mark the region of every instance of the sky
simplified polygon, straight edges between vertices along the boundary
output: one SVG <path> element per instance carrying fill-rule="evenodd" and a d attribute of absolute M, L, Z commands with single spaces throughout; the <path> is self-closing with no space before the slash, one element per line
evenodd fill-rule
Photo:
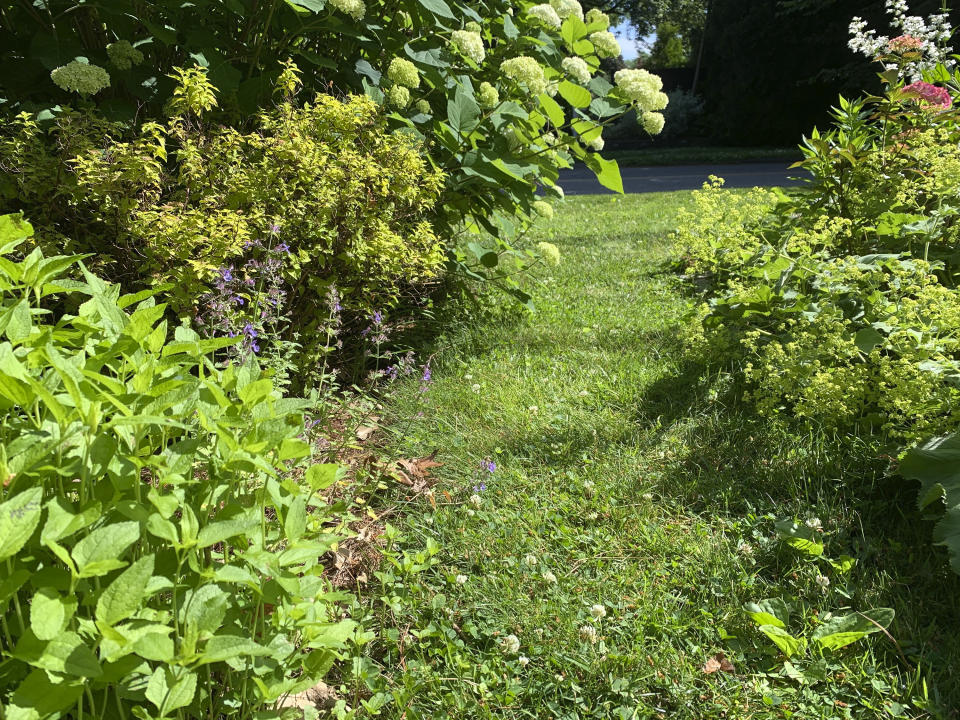
<path fill-rule="evenodd" d="M 624 21 L 619 25 L 613 28 L 612 31 L 617 38 L 621 45 L 623 59 L 628 61 L 637 58 L 638 54 L 637 49 L 636 31 L 628 22 Z M 649 47 L 655 39 L 655 33 L 641 40 L 642 44 Z"/>

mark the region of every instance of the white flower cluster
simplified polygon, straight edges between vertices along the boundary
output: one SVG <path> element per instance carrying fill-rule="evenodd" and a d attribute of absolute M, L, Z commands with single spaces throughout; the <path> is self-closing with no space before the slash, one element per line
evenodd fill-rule
<path fill-rule="evenodd" d="M 609 31 L 598 31 L 590 34 L 589 39 L 594 47 L 599 58 L 618 57 L 621 53 L 621 48 L 615 36 Z"/>
<path fill-rule="evenodd" d="M 562 69 L 574 80 L 582 85 L 589 83 L 591 76 L 590 68 L 584 59 L 576 56 L 564 58 L 561 63 Z"/>
<path fill-rule="evenodd" d="M 663 84 L 661 78 L 643 69 L 621 69 L 615 73 L 614 78 L 616 86 L 629 101 L 635 103 L 640 110 L 649 112 L 663 110 L 667 105 L 670 99 L 662 91 Z"/>
<path fill-rule="evenodd" d="M 547 91 L 547 82 L 542 68 L 536 60 L 529 56 L 520 56 L 502 61 L 500 68 L 505 76 L 525 85 L 531 94 L 535 96 Z"/>
<path fill-rule="evenodd" d="M 537 20 L 544 25 L 555 29 L 559 29 L 562 23 L 561 19 L 554 8 L 549 4 L 545 3 L 532 6 L 527 12 L 528 16 Z"/>
<path fill-rule="evenodd" d="M 497 88 L 487 82 L 482 82 L 477 93 L 477 99 L 481 107 L 485 109 L 491 109 L 497 106 L 500 102 L 499 95 Z"/>
<path fill-rule="evenodd" d="M 922 80 L 922 71 L 932 69 L 941 63 L 951 70 L 956 62 L 951 58 L 952 48 L 946 44 L 952 36 L 952 27 L 947 14 L 943 13 L 930 15 L 926 20 L 919 16 L 909 15 L 909 7 L 906 0 L 886 0 L 886 11 L 890 18 L 890 25 L 899 31 L 900 35 L 894 38 L 877 34 L 876 30 L 867 28 L 867 22 L 859 17 L 854 17 L 849 25 L 850 39 L 848 45 L 853 51 L 883 61 L 885 70 L 898 70 L 902 78 L 915 82 Z M 915 51 L 916 58 L 895 57 L 904 50 Z"/>
<path fill-rule="evenodd" d="M 550 0 L 550 3 L 557 13 L 559 17 L 564 19 L 572 15 L 582 20 L 584 19 L 584 12 L 578 0 Z"/>
<path fill-rule="evenodd" d="M 57 86 L 66 91 L 76 92 L 85 97 L 96 94 L 101 90 L 110 86 L 110 75 L 104 68 L 75 60 L 65 65 L 54 69 L 50 74 L 52 80 Z"/>
<path fill-rule="evenodd" d="M 142 52 L 132 46 L 130 42 L 126 40 L 118 40 L 118 41 L 107 45 L 106 50 L 108 56 L 112 64 L 119 69 L 124 70 L 131 68 L 134 65 L 138 65 L 144 60 L 144 56 Z"/>
<path fill-rule="evenodd" d="M 451 44 L 461 55 L 472 60 L 478 65 L 482 63 L 485 57 L 485 51 L 481 35 L 479 33 L 466 30 L 454 30 L 451 35 Z"/>
<path fill-rule="evenodd" d="M 365 3 L 361 0 L 329 0 L 329 4 L 342 12 L 351 16 L 356 20 L 360 20 L 364 17 L 366 9 Z"/>

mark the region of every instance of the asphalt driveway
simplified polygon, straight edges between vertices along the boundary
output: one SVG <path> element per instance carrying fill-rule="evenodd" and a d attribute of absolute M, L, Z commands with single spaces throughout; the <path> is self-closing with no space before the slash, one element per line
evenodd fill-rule
<path fill-rule="evenodd" d="M 787 163 L 746 163 L 736 164 L 641 167 L 620 167 L 625 192 L 630 194 L 651 192 L 699 189 L 711 174 L 726 179 L 725 187 L 742 188 L 761 186 L 788 186 L 802 184 L 800 178 L 808 175 L 800 169 L 789 170 Z M 558 181 L 566 195 L 607 194 L 612 192 L 599 184 L 591 171 L 582 165 L 573 169 L 561 171 Z"/>

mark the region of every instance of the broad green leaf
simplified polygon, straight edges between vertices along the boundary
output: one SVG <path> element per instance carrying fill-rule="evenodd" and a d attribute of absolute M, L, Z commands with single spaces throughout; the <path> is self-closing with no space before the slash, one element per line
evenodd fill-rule
<path fill-rule="evenodd" d="M 444 0 L 419 0 L 421 5 L 435 15 L 441 17 L 456 20 L 457 16 L 453 12 Z"/>
<path fill-rule="evenodd" d="M 202 548 L 223 542 L 233 537 L 245 534 L 258 525 L 257 518 L 248 513 L 230 519 L 212 522 L 200 530 L 197 540 L 198 546 Z"/>
<path fill-rule="evenodd" d="M 209 639 L 200 655 L 197 665 L 219 662 L 234 658 L 254 656 L 269 656 L 274 651 L 247 638 L 229 635 L 218 635 Z"/>
<path fill-rule="evenodd" d="M 24 240 L 30 237 L 35 233 L 30 223 L 24 220 L 21 214 L 5 214 L 0 216 L 0 254 L 5 255 L 13 251 Z"/>
<path fill-rule="evenodd" d="M 299 10 L 301 9 L 309 12 L 318 13 L 322 11 L 325 8 L 326 4 L 325 0 L 286 0 L 287 4 Z"/>
<path fill-rule="evenodd" d="M 181 624 L 195 628 L 198 633 L 213 633 L 220 627 L 226 612 L 229 595 L 215 584 L 207 584 L 197 589 L 189 591 L 185 594 L 179 616 Z"/>
<path fill-rule="evenodd" d="M 292 500 L 286 514 L 284 525 L 284 531 L 289 542 L 290 541 L 295 542 L 301 538 L 306 530 L 307 515 L 306 510 L 306 503 L 304 497 L 300 496 Z"/>
<path fill-rule="evenodd" d="M 586 162 L 587 166 L 594 172 L 599 182 L 605 187 L 619 193 L 623 194 L 623 185 L 622 180 L 617 162 L 613 160 L 607 160 L 594 153 L 587 154 Z"/>
<path fill-rule="evenodd" d="M 479 123 L 480 115 L 480 109 L 472 93 L 462 86 L 458 86 L 453 99 L 449 101 L 447 106 L 448 122 L 451 128 L 461 136 L 467 135 L 475 129 Z"/>
<path fill-rule="evenodd" d="M 543 108 L 554 127 L 558 128 L 562 127 L 565 121 L 565 116 L 562 108 L 555 100 L 545 93 L 541 93 L 538 97 L 541 107 Z"/>
<path fill-rule="evenodd" d="M 41 532 L 41 542 L 45 544 L 58 541 L 90 525 L 102 516 L 102 508 L 99 502 L 94 502 L 78 513 L 73 513 L 62 498 L 53 498 L 47 504 L 47 520 Z"/>
<path fill-rule="evenodd" d="M 586 108 L 590 106 L 592 99 L 590 91 L 583 87 L 575 84 L 567 80 L 563 80 L 559 85 L 558 90 L 560 95 L 575 108 Z"/>
<path fill-rule="evenodd" d="M 96 605 L 96 619 L 108 625 L 114 625 L 132 615 L 139 607 L 143 599 L 145 589 L 154 569 L 155 556 L 151 554 L 139 559 L 117 577 L 101 594 Z"/>
<path fill-rule="evenodd" d="M 316 464 L 309 467 L 305 474 L 305 479 L 310 487 L 312 492 L 316 492 L 328 488 L 337 481 L 340 468 L 335 464 Z"/>
<path fill-rule="evenodd" d="M 805 640 L 795 638 L 780 627 L 773 625 L 762 625 L 758 629 L 774 642 L 777 646 L 787 657 L 791 657 L 804 649 L 806 644 Z"/>
<path fill-rule="evenodd" d="M 17 687 L 12 696 L 6 710 L 6 720 L 34 720 L 51 717 L 72 706 L 83 693 L 83 684 L 62 681 L 54 683 L 45 671 L 37 669 L 32 671 Z"/>
<path fill-rule="evenodd" d="M 173 639 L 168 636 L 168 632 L 152 631 L 134 640 L 132 652 L 145 659 L 165 663 L 172 662 L 175 651 Z"/>
<path fill-rule="evenodd" d="M 28 631 L 21 638 L 13 652 L 13 656 L 38 668 L 77 676 L 94 678 L 103 674 L 95 654 L 74 631 L 62 631 L 54 638 L 48 641 L 39 640 L 32 631 Z"/>
<path fill-rule="evenodd" d="M 885 339 L 884 336 L 872 327 L 862 329 L 856 333 L 854 341 L 858 349 L 865 354 L 869 354 L 877 345 L 882 345 Z"/>
<path fill-rule="evenodd" d="M 77 608 L 77 599 L 73 597 L 63 597 L 55 590 L 51 588 L 42 588 L 30 599 L 30 626 L 37 638 L 46 641 L 54 639 L 65 627 Z"/>
<path fill-rule="evenodd" d="M 0 505 L 0 561 L 7 559 L 20 551 L 30 538 L 39 522 L 41 514 L 42 487 L 34 487 L 20 493 Z"/>
<path fill-rule="evenodd" d="M 780 538 L 788 544 L 802 553 L 812 557 L 822 556 L 824 548 L 820 535 L 816 530 L 788 519 L 775 522 L 775 527 Z"/>
<path fill-rule="evenodd" d="M 789 621 L 790 615 L 790 609 L 783 600 L 776 598 L 763 600 L 758 603 L 745 603 L 744 610 L 753 621 L 759 625 L 769 625 L 784 628 Z"/>
<path fill-rule="evenodd" d="M 812 634 L 812 639 L 825 649 L 836 650 L 846 646 L 873 633 L 880 632 L 888 627 L 892 623 L 895 614 L 893 609 L 885 608 L 880 608 L 861 613 L 855 613 L 840 617 L 835 617 L 816 628 Z"/>
<path fill-rule="evenodd" d="M 307 634 L 307 646 L 313 649 L 332 649 L 342 647 L 353 634 L 358 624 L 351 620 L 343 620 L 336 623 L 312 626 Z"/>
<path fill-rule="evenodd" d="M 165 667 L 158 667 L 151 676 L 147 684 L 145 695 L 148 700 L 156 706 L 162 718 L 178 708 L 187 706 L 192 702 L 196 689 L 197 677 L 195 673 L 179 668 L 177 673 L 174 669 Z"/>
<path fill-rule="evenodd" d="M 81 577 L 89 577 L 100 576 L 126 565 L 120 558 L 125 552 L 140 536 L 140 524 L 132 521 L 107 525 L 95 530 L 77 543 L 72 552 L 73 558 L 77 565 L 78 572 Z"/>
<path fill-rule="evenodd" d="M 10 341 L 15 343 L 29 337 L 32 327 L 30 308 L 28 301 L 24 299 L 9 307 L 0 317 L 0 327 L 5 327 L 4 331 L 7 337 Z"/>

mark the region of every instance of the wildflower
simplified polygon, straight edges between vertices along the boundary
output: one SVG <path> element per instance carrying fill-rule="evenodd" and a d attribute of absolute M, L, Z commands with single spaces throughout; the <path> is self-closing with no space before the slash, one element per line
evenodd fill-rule
<path fill-rule="evenodd" d="M 85 97 L 93 95 L 110 86 L 110 76 L 104 68 L 75 60 L 65 65 L 54 69 L 50 74 L 51 78 L 55 84 L 63 90 L 76 92 Z"/>
<path fill-rule="evenodd" d="M 572 78 L 577 82 L 583 85 L 587 84 L 591 78 L 591 74 L 590 69 L 585 60 L 580 57 L 573 56 L 564 58 L 561 62 L 562 69 Z"/>
<path fill-rule="evenodd" d="M 485 109 L 491 109 L 497 106 L 500 101 L 498 90 L 488 82 L 483 81 L 477 93 L 477 99 L 481 107 Z"/>
<path fill-rule="evenodd" d="M 432 110 L 429 102 L 424 99 L 419 99 L 416 104 L 416 108 L 420 114 L 430 114 Z"/>
<path fill-rule="evenodd" d="M 465 585 L 468 579 L 467 576 L 462 574 L 458 574 L 455 579 L 457 585 Z"/>
<path fill-rule="evenodd" d="M 601 619 L 606 616 L 606 612 L 605 607 L 601 604 L 594 604 L 591 608 L 590 613 L 592 617 L 596 620 Z"/>
<path fill-rule="evenodd" d="M 501 639 L 501 645 L 504 652 L 510 654 L 516 654 L 520 648 L 520 642 L 516 635 L 511 634 Z"/>
<path fill-rule="evenodd" d="M 593 497 L 595 490 L 595 485 L 593 482 L 588 480 L 589 481 L 584 482 L 583 487 L 585 496 L 589 498 Z"/>
<path fill-rule="evenodd" d="M 410 93 L 407 87 L 399 85 L 393 85 L 388 92 L 387 97 L 391 105 L 400 108 L 404 108 L 410 103 Z"/>
<path fill-rule="evenodd" d="M 549 220 L 553 218 L 554 214 L 553 207 L 548 203 L 542 200 L 537 200 L 532 203 L 532 209 L 536 214 Z"/>
<path fill-rule="evenodd" d="M 560 250 L 552 243 L 544 241 L 537 244 L 537 248 L 542 258 L 547 265 L 555 267 L 559 265 L 561 260 Z M 552 212 L 552 206 L 547 206 L 551 208 Z"/>
<path fill-rule="evenodd" d="M 543 69 L 535 59 L 529 56 L 519 56 L 502 62 L 500 68 L 505 76 L 524 85 L 532 95 L 539 95 L 546 90 L 547 84 Z"/>
<path fill-rule="evenodd" d="M 483 469 L 487 470 L 488 472 L 493 473 L 496 471 L 497 466 L 495 462 L 488 460 L 484 460 L 481 464 Z"/>
<path fill-rule="evenodd" d="M 583 21 L 584 15 L 582 7 L 577 0 L 550 0 L 550 3 L 560 18 L 564 19 L 572 15 Z"/>
<path fill-rule="evenodd" d="M 815 580 L 816 584 L 822 589 L 826 591 L 830 584 L 829 578 L 823 575 L 818 574 Z"/>
<path fill-rule="evenodd" d="M 652 135 L 657 135 L 662 131 L 665 124 L 665 120 L 664 115 L 658 112 L 644 112 L 641 117 L 641 124 L 645 131 Z"/>
<path fill-rule="evenodd" d="M 473 379 L 473 375 L 468 373 L 463 376 L 465 380 L 471 380 Z"/>
<path fill-rule="evenodd" d="M 604 28 L 609 27 L 610 23 L 609 16 L 596 8 L 592 8 L 585 14 L 585 21 L 587 25 L 602 24 Z"/>
<path fill-rule="evenodd" d="M 485 483 L 481 482 L 479 485 L 475 485 L 473 490 L 477 493 L 483 492 L 487 489 Z"/>
<path fill-rule="evenodd" d="M 524 667 L 525 667 L 529 664 L 530 660 L 528 657 L 521 655 L 518 659 L 519 664 Z"/>
<path fill-rule="evenodd" d="M 558 582 L 558 580 L 556 576 L 553 572 L 549 571 L 545 571 L 542 575 L 543 580 L 549 583 L 554 584 Z"/>
<path fill-rule="evenodd" d="M 539 21 L 544 25 L 555 29 L 559 29 L 562 23 L 561 19 L 554 8 L 549 4 L 545 3 L 533 6 L 526 12 L 529 16 Z"/>
<path fill-rule="evenodd" d="M 598 31 L 590 34 L 589 39 L 593 45 L 598 57 L 602 58 L 617 57 L 621 55 L 621 49 L 619 43 L 613 33 L 606 31 Z"/>
<path fill-rule="evenodd" d="M 342 12 L 351 16 L 356 20 L 363 19 L 366 9 L 363 0 L 329 0 L 329 4 Z"/>
<path fill-rule="evenodd" d="M 651 501 L 655 498 L 654 497 L 652 493 L 645 493 L 642 495 L 642 499 L 646 501 Z"/>
<path fill-rule="evenodd" d="M 751 557 L 754 552 L 754 548 L 750 544 L 743 541 L 740 541 L 737 546 L 737 552 L 747 557 Z"/>
<path fill-rule="evenodd" d="M 594 522 L 599 519 L 599 513 L 595 512 L 592 512 L 587 515 L 587 519 L 592 522 Z"/>
<path fill-rule="evenodd" d="M 524 559 L 524 564 L 528 567 L 534 567 L 538 564 L 538 559 L 533 554 L 527 554 Z"/>
<path fill-rule="evenodd" d="M 138 65 L 143 62 L 144 56 L 142 52 L 132 46 L 130 42 L 126 40 L 120 40 L 116 42 L 108 44 L 106 48 L 107 54 L 112 64 L 119 69 L 124 70 L 128 69 L 134 65 Z"/>
<path fill-rule="evenodd" d="M 539 410 L 538 406 L 534 405 L 532 405 L 528 407 L 528 411 L 533 415 L 538 415 Z"/>
<path fill-rule="evenodd" d="M 482 498 L 477 494 L 472 494 L 469 499 L 470 504 L 475 508 L 479 509 L 482 504 Z"/>
<path fill-rule="evenodd" d="M 922 51 L 924 44 L 924 40 L 908 35 L 902 35 L 888 41 L 887 48 L 891 53 L 902 54 L 913 52 Z"/>
<path fill-rule="evenodd" d="M 595 627 L 590 625 L 584 625 L 579 630 L 579 636 L 581 641 L 588 642 L 592 644 L 596 643 L 597 639 L 597 632 Z"/>
<path fill-rule="evenodd" d="M 917 100 L 923 104 L 928 105 L 941 110 L 948 110 L 952 105 L 952 99 L 948 91 L 944 88 L 920 81 L 906 86 L 900 92 L 901 97 Z"/>
<path fill-rule="evenodd" d="M 397 85 L 407 88 L 418 88 L 420 84 L 420 78 L 419 73 L 416 67 L 411 61 L 398 57 L 394 57 L 391 61 L 387 71 L 388 78 Z"/>
<path fill-rule="evenodd" d="M 481 35 L 477 32 L 472 32 L 465 30 L 455 30 L 451 35 L 451 46 L 462 55 L 479 65 L 482 63 L 485 57 L 485 51 Z"/>
<path fill-rule="evenodd" d="M 820 519 L 816 517 L 809 517 L 805 522 L 805 524 L 808 528 L 819 531 L 823 529 L 822 523 Z"/>

